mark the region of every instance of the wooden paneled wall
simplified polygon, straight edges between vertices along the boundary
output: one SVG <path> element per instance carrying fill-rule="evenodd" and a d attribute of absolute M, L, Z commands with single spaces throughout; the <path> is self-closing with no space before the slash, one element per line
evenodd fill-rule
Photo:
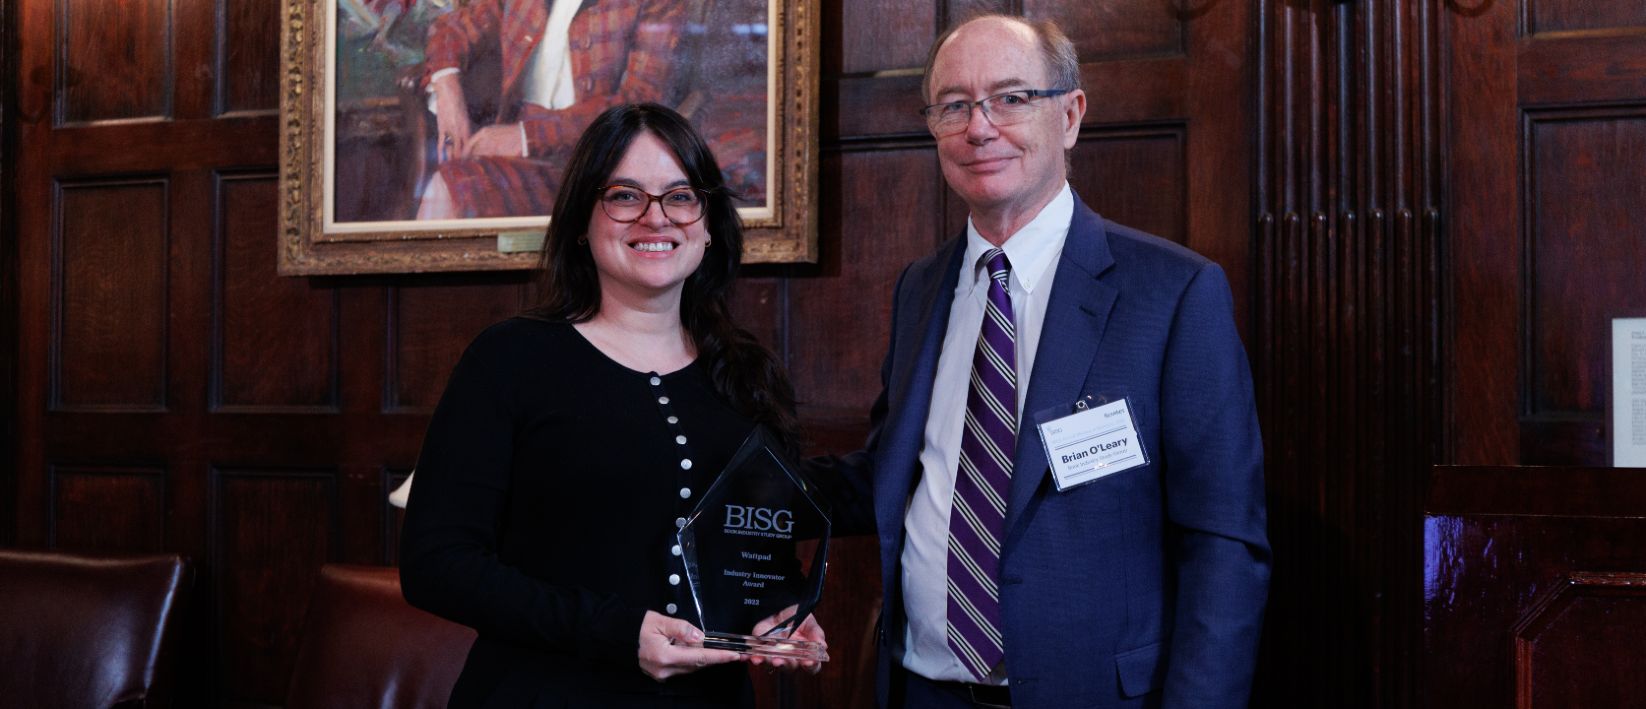
<path fill-rule="evenodd" d="M 1531 0 L 1432 3 L 1415 0 L 929 0 L 824 0 L 819 264 L 751 269 L 736 298 L 737 316 L 788 362 L 817 450 L 847 450 L 860 442 L 888 329 L 889 289 L 902 267 L 962 228 L 965 208 L 942 184 L 932 142 L 917 116 L 919 68 L 930 40 L 952 20 L 981 8 L 1058 20 L 1078 43 L 1091 109 L 1072 159 L 1074 187 L 1102 214 L 1192 246 L 1226 267 L 1258 383 L 1267 450 L 1275 573 L 1255 706 L 1414 706 L 1426 680 L 1418 675 L 1423 476 L 1431 462 L 1605 464 L 1605 322 L 1611 316 L 1646 315 L 1644 231 L 1630 209 L 1646 200 L 1646 11 L 1631 3 Z M 187 648 L 192 705 L 280 704 L 314 573 L 320 562 L 393 563 L 398 519 L 383 498 L 411 470 L 427 418 L 461 349 L 483 326 L 517 311 L 530 297 L 526 274 L 281 279 L 274 274 L 278 2 L 262 0 L 0 0 L 4 100 L 0 112 L 0 400 L 15 401 L 0 416 L 0 544 L 106 551 L 179 550 L 204 564 Z M 864 638 L 878 597 L 873 544 L 848 539 L 837 546 L 823 618 L 842 657 L 820 676 L 761 686 L 772 706 L 855 706 L 868 694 Z"/>
<path fill-rule="evenodd" d="M 1416 687 L 1410 659 L 1415 651 L 1420 508 L 1423 476 L 1436 451 L 1441 395 L 1434 375 L 1440 358 L 1441 213 L 1439 199 L 1437 35 L 1433 2 L 1271 2 L 1261 15 L 1264 50 L 1256 233 L 1257 334 L 1251 341 L 1266 443 L 1270 525 L 1275 567 L 1264 644 L 1265 673 L 1254 706 L 1409 707 Z"/>
<path fill-rule="evenodd" d="M 1469 15 L 1455 15 L 1450 30 L 1453 103 L 1450 197 L 1457 215 L 1453 232 L 1457 266 L 1452 275 L 1457 323 L 1455 459 L 1462 464 L 1607 465 L 1612 451 L 1605 418 L 1610 391 L 1610 318 L 1646 316 L 1646 224 L 1638 216 L 1646 189 L 1646 6 L 1639 3 L 1589 3 L 1572 0 L 1524 0 L 1485 4 Z"/>
<path fill-rule="evenodd" d="M 1448 108 L 1445 200 L 1450 206 L 1450 268 L 1444 272 L 1453 353 L 1441 378 L 1449 384 L 1448 458 L 1460 467 L 1436 470 L 1428 502 L 1423 587 L 1423 706 L 1624 706 L 1638 701 L 1646 657 L 1636 640 L 1646 629 L 1646 607 L 1640 593 L 1646 562 L 1638 553 L 1642 504 L 1639 471 L 1583 467 L 1610 463 L 1611 318 L 1646 316 L 1646 224 L 1638 215 L 1646 194 L 1646 5 L 1568 0 L 1513 0 L 1455 6 L 1445 19 Z"/>
<path fill-rule="evenodd" d="M 14 465 L 18 501 L 6 511 L 20 545 L 109 552 L 180 551 L 202 564 L 182 665 L 190 676 L 212 681 L 183 683 L 186 705 L 269 705 L 282 703 L 300 627 L 319 564 L 392 562 L 396 518 L 388 509 L 385 492 L 413 466 L 424 426 L 449 369 L 473 333 L 521 306 L 526 275 L 335 279 L 279 278 L 275 272 L 279 3 L 262 0 L 41 0 L 15 3 L 15 42 L 16 121 L 15 170 L 18 266 L 17 339 L 19 443 Z"/>
<path fill-rule="evenodd" d="M 16 176 L 19 297 L 16 310 L 20 433 L 14 473 L 18 501 L 4 509 L 22 545 L 101 551 L 179 550 L 204 563 L 188 662 L 214 685 L 192 685 L 191 703 L 278 704 L 281 700 L 316 567 L 324 562 L 393 563 L 398 519 L 383 497 L 412 467 L 426 420 L 461 349 L 480 328 L 519 310 L 529 296 L 525 274 L 282 279 L 274 274 L 278 3 L 264 0 L 28 0 L 17 3 L 18 81 Z M 943 186 L 931 140 L 918 116 L 918 70 L 931 39 L 955 17 L 985 7 L 1059 20 L 1078 43 L 1092 108 L 1072 160 L 1074 185 L 1100 213 L 1188 244 L 1223 262 L 1245 311 L 1250 298 L 1249 223 L 1254 55 L 1248 0 L 1224 0 L 1193 11 L 1135 2 L 906 3 L 859 0 L 823 3 L 822 260 L 817 265 L 752 269 L 736 300 L 737 315 L 788 362 L 819 450 L 848 450 L 860 444 L 887 334 L 890 288 L 900 270 L 962 227 L 965 209 Z M 878 595 L 872 542 L 847 539 L 837 547 L 825 617 L 837 643 L 850 648 L 867 635 Z M 855 647 L 818 678 L 798 678 L 774 703 L 846 706 L 868 695 L 865 648 Z"/>
<path fill-rule="evenodd" d="M 16 462 L 18 458 L 17 422 L 21 407 L 17 403 L 20 377 L 17 370 L 18 234 L 15 225 L 14 153 L 17 121 L 15 117 L 16 73 L 8 69 L 0 72 L 0 378 L 0 441 L 0 545 L 13 546 L 16 540 L 17 476 Z M 0 0 L 0 67 L 11 67 L 15 61 L 14 1 Z"/>

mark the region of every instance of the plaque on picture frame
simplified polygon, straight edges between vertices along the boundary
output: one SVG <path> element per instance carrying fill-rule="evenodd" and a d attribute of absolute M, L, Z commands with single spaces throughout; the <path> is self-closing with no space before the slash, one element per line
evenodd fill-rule
<path fill-rule="evenodd" d="M 755 428 L 700 500 L 678 533 L 689 589 L 705 634 L 704 647 L 731 650 L 747 655 L 821 661 L 829 659 L 824 644 L 792 638 L 794 629 L 814 610 L 822 593 L 831 523 L 817 489 L 783 453 L 764 426 Z M 816 539 L 817 545 L 808 565 L 797 554 L 798 542 Z M 757 622 L 776 616 L 776 626 L 761 636 L 752 634 Z"/>

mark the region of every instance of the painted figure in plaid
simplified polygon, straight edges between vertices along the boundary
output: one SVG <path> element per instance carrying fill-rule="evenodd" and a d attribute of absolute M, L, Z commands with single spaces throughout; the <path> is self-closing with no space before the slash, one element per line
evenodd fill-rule
<path fill-rule="evenodd" d="M 894 291 L 891 335 L 866 450 L 837 460 L 837 526 L 878 529 L 884 598 L 879 647 L 879 702 L 888 707 L 1204 707 L 1245 707 L 1250 692 L 1269 574 L 1262 447 L 1248 363 L 1234 322 L 1230 289 L 1220 266 L 1179 245 L 1105 220 L 1085 205 L 1067 183 L 1067 151 L 1074 147 L 1086 107 L 1074 45 L 1051 23 L 991 14 L 970 20 L 939 37 L 927 60 L 922 104 L 946 183 L 970 208 L 966 230 L 903 272 Z M 1141 445 L 1148 462 L 1074 485 L 1056 485 L 1039 424 L 1124 399 L 1135 422 L 1126 444 Z"/>
<path fill-rule="evenodd" d="M 673 57 L 691 4 L 683 0 L 473 0 L 429 25 L 425 82 L 433 98 L 442 166 L 425 191 L 417 218 L 424 219 L 544 215 L 550 212 L 558 181 L 574 141 L 597 114 L 616 104 L 670 100 L 677 60 Z M 477 82 L 463 80 L 463 73 L 477 67 L 481 56 L 495 60 L 496 85 L 482 87 L 495 96 L 467 96 Z M 471 122 L 471 104 L 496 102 L 496 114 L 487 125 L 477 126 Z"/>

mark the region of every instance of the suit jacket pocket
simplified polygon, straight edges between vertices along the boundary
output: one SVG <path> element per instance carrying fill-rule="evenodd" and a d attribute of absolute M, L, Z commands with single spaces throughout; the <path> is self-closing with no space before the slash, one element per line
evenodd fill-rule
<path fill-rule="evenodd" d="M 1159 690 L 1163 685 L 1166 667 L 1164 662 L 1166 643 L 1154 643 L 1117 654 L 1115 659 L 1119 683 L 1123 695 L 1128 698 L 1137 697 Z"/>

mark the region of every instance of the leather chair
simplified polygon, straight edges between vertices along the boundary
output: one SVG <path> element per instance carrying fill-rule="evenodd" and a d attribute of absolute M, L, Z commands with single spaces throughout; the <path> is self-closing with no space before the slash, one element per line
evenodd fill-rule
<path fill-rule="evenodd" d="M 193 575 L 187 560 L 176 554 L 117 558 L 60 553 L 0 550 L 0 704 L 19 707 L 50 708 L 165 707 L 170 701 L 169 660 L 179 632 L 177 627 Z"/>
<path fill-rule="evenodd" d="M 320 580 L 308 612 L 286 704 L 287 709 L 445 707 L 452 688 L 476 636 L 473 630 L 414 608 L 403 600 L 397 568 L 328 564 L 321 568 Z"/>

